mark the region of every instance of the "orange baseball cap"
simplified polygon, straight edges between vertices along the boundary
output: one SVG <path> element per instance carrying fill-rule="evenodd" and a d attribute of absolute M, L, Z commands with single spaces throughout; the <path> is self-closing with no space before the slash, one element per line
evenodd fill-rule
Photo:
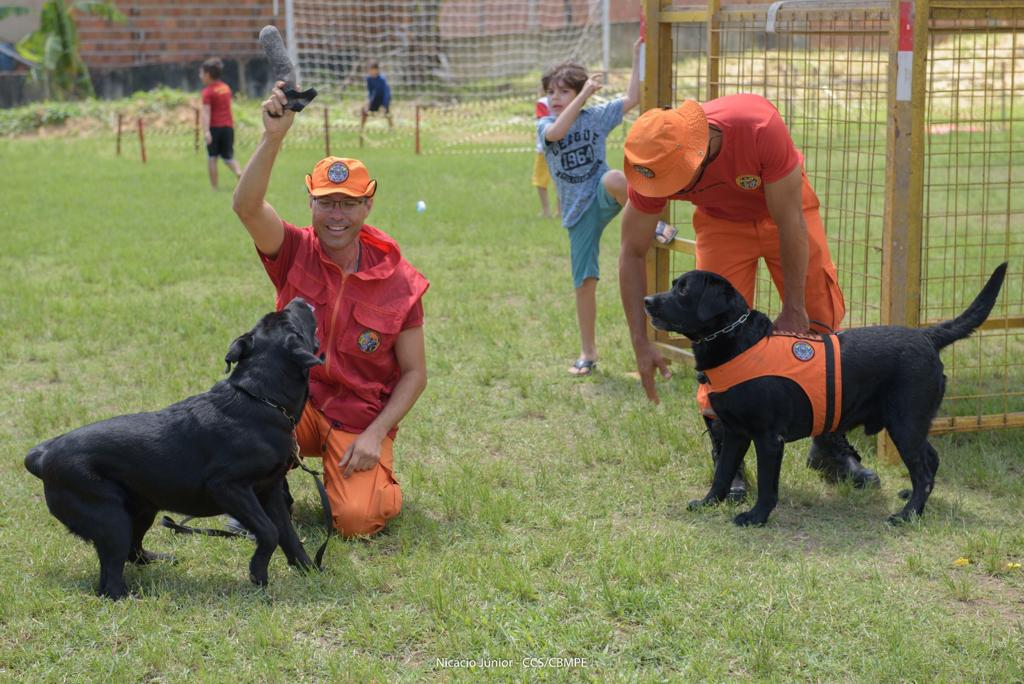
<path fill-rule="evenodd" d="M 706 114 L 700 105 L 694 100 L 687 100 L 677 108 L 651 109 L 641 115 L 629 130 L 624 147 L 624 172 L 630 186 L 642 195 L 650 197 L 667 197 L 674 194 L 689 184 L 696 174 L 707 153 L 709 130 Z"/>
<path fill-rule="evenodd" d="M 367 168 L 358 160 L 333 156 L 322 159 L 315 165 L 312 174 L 305 175 L 305 184 L 310 194 L 315 197 L 319 197 L 338 193 L 354 197 L 372 197 L 376 189 L 376 180 L 370 178 Z"/>

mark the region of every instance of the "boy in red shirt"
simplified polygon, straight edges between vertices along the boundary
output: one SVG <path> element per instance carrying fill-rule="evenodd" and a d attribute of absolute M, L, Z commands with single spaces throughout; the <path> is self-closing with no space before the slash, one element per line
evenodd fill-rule
<path fill-rule="evenodd" d="M 208 171 L 212 188 L 216 189 L 218 185 L 217 158 L 220 157 L 237 178 L 241 175 L 240 167 L 233 154 L 233 121 L 231 108 L 232 92 L 229 86 L 220 79 L 223 68 L 221 60 L 217 58 L 210 58 L 203 62 L 200 68 L 200 79 L 203 84 L 201 122 L 208 153 Z"/>
<path fill-rule="evenodd" d="M 323 457 L 325 486 L 331 503 L 334 526 L 345 537 L 374 534 L 401 511 L 402 493 L 393 472 L 392 444 L 399 422 L 413 406 L 427 382 L 421 298 L 429 282 L 403 258 L 394 239 L 366 223 L 377 185 L 359 160 L 331 157 L 319 161 L 306 179 L 312 224 L 301 229 L 282 220 L 265 198 L 273 164 L 296 113 L 283 108 L 287 101 L 280 81 L 262 106 L 264 133 L 235 190 L 233 208 L 251 236 L 265 268 L 276 289 L 278 309 L 298 295 L 314 306 L 324 363 L 311 371 L 309 400 L 295 430 L 301 455 Z"/>
<path fill-rule="evenodd" d="M 757 263 L 763 257 L 782 300 L 782 309 L 774 324 L 779 332 L 804 333 L 815 327 L 821 332 L 838 329 L 846 308 L 827 245 L 818 200 L 804 172 L 802 160 L 777 109 L 763 97 L 741 93 L 701 103 L 686 101 L 678 108 L 653 109 L 644 113 L 629 131 L 625 144 L 624 172 L 630 187 L 621 225 L 620 292 L 644 389 L 653 402 L 659 401 L 653 380 L 655 367 L 668 378 L 667 363 L 647 338 L 643 299 L 646 289 L 646 256 L 662 210 L 670 199 L 688 200 L 696 205 L 693 220 L 696 242 L 696 268 L 721 274 L 752 304 Z M 816 436 L 807 463 L 832 481 L 848 477 L 858 487 L 879 484 L 877 474 L 861 465 L 860 457 L 841 433 Z M 716 460 L 719 447 L 716 424 L 705 392 L 698 391 L 698 399 L 712 438 L 712 458 Z M 745 495 L 745 482 L 733 483 L 732 499 Z"/>

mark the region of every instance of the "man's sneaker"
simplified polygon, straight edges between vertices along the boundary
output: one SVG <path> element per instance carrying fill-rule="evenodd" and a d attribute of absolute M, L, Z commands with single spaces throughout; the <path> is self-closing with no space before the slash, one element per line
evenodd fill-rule
<path fill-rule="evenodd" d="M 711 456 L 713 463 L 717 466 L 722 446 L 722 439 L 721 432 L 723 428 L 720 421 L 710 419 L 706 417 L 704 419 L 708 429 L 707 432 L 711 441 Z M 730 486 L 730 488 L 725 500 L 730 502 L 737 503 L 741 502 L 745 499 L 747 491 L 747 483 L 744 476 L 743 468 L 741 463 L 740 467 Z"/>
<path fill-rule="evenodd" d="M 842 433 L 828 433 L 814 438 L 808 454 L 807 465 L 821 474 L 822 478 L 831 483 L 836 483 L 842 480 L 849 479 L 855 488 L 880 487 L 880 479 L 874 471 L 863 466 L 858 453 Z"/>
<path fill-rule="evenodd" d="M 226 531 L 231 532 L 243 537 L 250 539 L 255 540 L 255 535 L 244 526 L 241 522 L 229 515 L 225 515 L 226 521 L 224 527 Z"/>

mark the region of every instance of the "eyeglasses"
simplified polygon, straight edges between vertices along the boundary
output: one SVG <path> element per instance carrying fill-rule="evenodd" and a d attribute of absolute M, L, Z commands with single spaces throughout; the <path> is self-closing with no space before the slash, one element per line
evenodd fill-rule
<path fill-rule="evenodd" d="M 346 210 L 354 209 L 366 203 L 366 198 L 348 198 L 340 200 L 334 200 L 324 197 L 316 197 L 314 200 L 315 205 L 322 210 L 329 210 L 335 208 Z"/>

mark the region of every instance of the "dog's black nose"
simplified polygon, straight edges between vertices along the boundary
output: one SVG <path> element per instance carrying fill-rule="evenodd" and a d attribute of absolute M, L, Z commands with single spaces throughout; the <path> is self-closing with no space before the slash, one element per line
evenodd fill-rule
<path fill-rule="evenodd" d="M 644 299 L 644 305 L 647 310 L 651 310 L 655 302 L 655 298 L 652 296 L 645 296 Z"/>

